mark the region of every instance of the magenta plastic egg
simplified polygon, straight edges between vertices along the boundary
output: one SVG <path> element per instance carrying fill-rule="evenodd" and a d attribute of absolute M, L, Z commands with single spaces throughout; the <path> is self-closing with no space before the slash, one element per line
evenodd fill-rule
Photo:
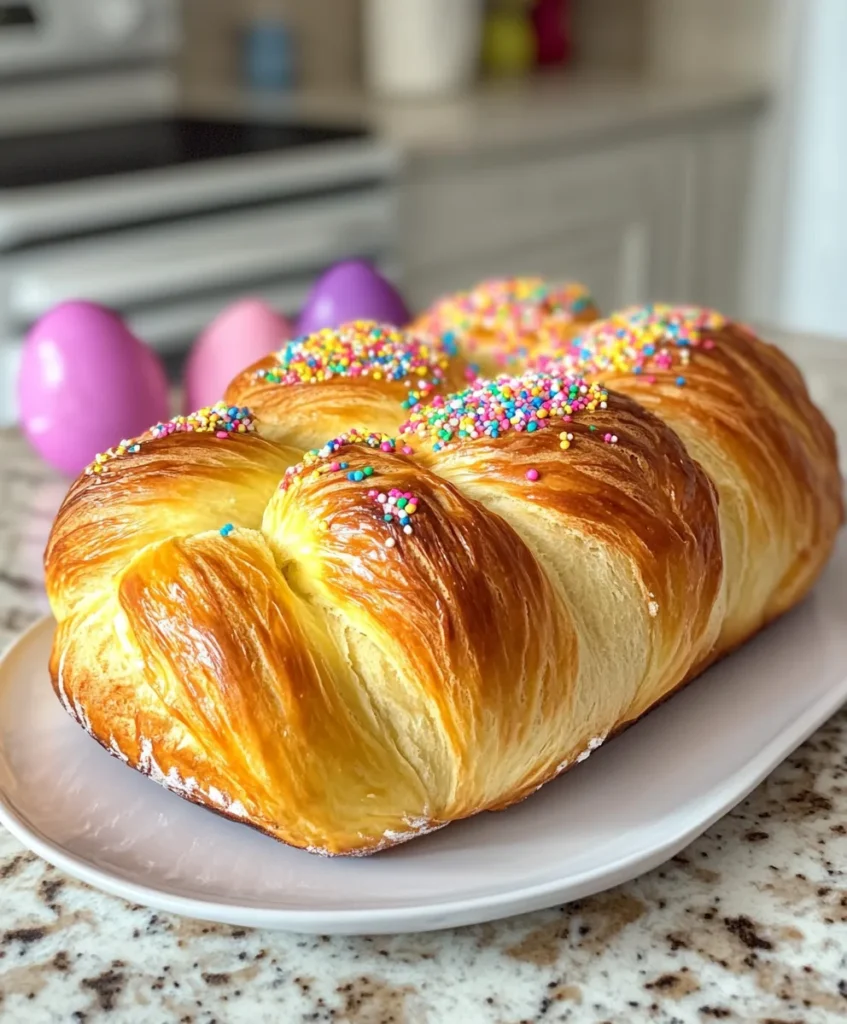
<path fill-rule="evenodd" d="M 46 461 L 67 475 L 76 475 L 90 462 L 94 455 L 168 417 L 168 385 L 163 367 L 156 355 L 135 337 L 117 313 L 91 302 L 73 301 L 60 304 L 46 314 L 32 327 L 25 342 L 18 381 L 19 420 L 24 433 Z"/>
<path fill-rule="evenodd" d="M 221 399 L 230 381 L 246 367 L 281 347 L 294 333 L 290 323 L 259 299 L 245 299 L 230 306 L 219 315 L 197 340 L 188 359 L 185 372 L 185 402 L 187 409 L 192 411 L 212 404 Z"/>
<path fill-rule="evenodd" d="M 320 277 L 311 290 L 300 316 L 298 334 L 308 334 L 326 327 L 334 328 L 352 320 L 363 319 L 401 326 L 407 324 L 411 318 L 404 301 L 395 287 L 366 261 L 352 260 L 337 264 Z"/>

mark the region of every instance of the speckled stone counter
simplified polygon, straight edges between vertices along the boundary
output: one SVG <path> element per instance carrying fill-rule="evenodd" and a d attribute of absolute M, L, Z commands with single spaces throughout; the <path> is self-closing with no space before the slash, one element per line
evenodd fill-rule
<path fill-rule="evenodd" d="M 517 1024 L 521 1022 L 756 1022 L 760 1024 L 813 1024 L 847 1019 L 847 711 L 840 712 L 739 806 L 671 862 L 624 886 L 574 904 L 505 921 L 442 933 L 356 938 L 307 937 L 218 926 L 166 916 L 99 893 L 49 867 L 0 828 L 0 1022 L 113 1021 L 199 1024 L 333 1022 L 352 1024 Z M 40 463 L 15 433 L 0 433 L 0 646 L 5 646 L 46 610 L 40 575 L 40 551 L 65 485 Z M 847 345 L 784 338 L 785 348 L 804 365 L 816 399 L 825 405 L 842 438 L 842 467 L 847 468 Z"/>

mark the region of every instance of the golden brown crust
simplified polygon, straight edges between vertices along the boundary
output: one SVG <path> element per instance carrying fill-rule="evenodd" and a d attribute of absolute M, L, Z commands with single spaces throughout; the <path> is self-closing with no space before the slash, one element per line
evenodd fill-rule
<path fill-rule="evenodd" d="M 834 441 L 793 367 L 781 355 L 736 326 L 711 323 L 685 359 L 685 382 L 675 357 L 652 354 L 638 373 L 604 349 L 575 354 L 582 363 L 603 358 L 622 394 L 558 372 L 481 382 L 446 398 L 435 385 L 430 405 L 413 402 L 401 437 L 351 432 L 303 458 L 279 442 L 280 431 L 236 407 L 205 414 L 117 449 L 74 484 L 57 519 L 46 555 L 48 593 L 59 623 L 50 665 L 55 689 L 65 708 L 113 754 L 184 797 L 293 845 L 326 854 L 369 854 L 483 810 L 507 807 L 553 778 L 656 704 L 804 593 L 826 558 L 842 513 Z M 370 410 L 393 396 L 396 383 L 340 376 L 316 384 L 266 385 L 271 417 L 306 420 L 334 396 L 349 411 L 366 395 Z"/>
<path fill-rule="evenodd" d="M 297 461 L 300 452 L 274 443 L 254 433 L 239 435 L 222 440 L 207 433 L 178 433 L 162 439 L 147 439 L 139 451 L 111 461 L 100 475 L 82 474 L 72 486 L 57 515 L 45 553 L 46 588 L 55 614 L 62 619 L 78 602 L 108 586 L 110 581 L 122 572 L 134 552 L 151 543 L 222 527 L 226 524 L 258 528 L 267 502 L 288 467 Z"/>
<path fill-rule="evenodd" d="M 679 433 L 689 450 L 711 476 L 720 492 L 728 609 L 715 656 L 738 645 L 779 614 L 796 604 L 815 582 L 830 555 L 844 512 L 834 432 L 811 400 L 799 370 L 776 348 L 762 341 L 749 330 L 714 313 L 687 307 L 655 306 L 629 310 L 593 325 L 567 350 L 539 363 L 553 366 L 562 358 L 571 369 L 599 376 L 658 415 Z"/>
<path fill-rule="evenodd" d="M 721 572 L 713 489 L 668 429 L 629 400 L 573 384 L 573 416 L 561 420 L 565 390 L 552 391 L 546 378 L 528 385 L 547 396 L 549 413 L 535 433 L 507 432 L 432 449 L 420 431 L 395 444 L 383 436 L 352 435 L 333 443 L 277 482 L 292 453 L 256 433 L 228 436 L 171 433 L 107 462 L 99 474 L 78 480 L 59 516 L 47 555 L 48 587 L 60 623 L 51 665 L 55 688 L 66 708 L 111 752 L 180 795 L 293 845 L 328 854 L 370 853 L 487 808 L 507 807 L 558 774 L 702 657 L 714 639 L 713 607 Z M 625 658 L 614 662 L 614 630 L 626 630 Z M 540 467 L 537 481 L 525 479 L 529 464 Z M 572 430 L 566 449 L 558 435 Z"/>
<path fill-rule="evenodd" d="M 422 339 L 409 332 L 363 320 L 293 340 L 275 354 L 266 357 L 239 373 L 227 388 L 226 401 L 232 405 L 248 406 L 262 423 L 265 433 L 278 441 L 303 450 L 315 448 L 352 427 L 391 433 L 414 405 L 463 386 L 469 373 L 466 362 L 438 339 Z"/>
<path fill-rule="evenodd" d="M 595 544 L 606 553 L 617 553 L 639 582 L 640 606 L 649 618 L 650 655 L 626 713 L 636 717 L 692 667 L 692 652 L 713 636 L 723 609 L 718 599 L 723 576 L 714 487 L 702 469 L 687 456 L 680 440 L 658 419 L 622 395 L 609 392 L 609 409 L 593 411 L 589 421 L 578 420 L 567 425 L 573 439 L 566 453 L 561 452 L 557 429 L 533 433 L 510 433 L 493 441 L 486 438 L 452 444 L 447 449 L 420 456 L 439 474 L 493 508 L 509 508 L 519 531 L 536 509 L 560 536 L 576 532 L 582 544 Z M 600 439 L 612 433 L 618 443 L 604 444 Z M 539 479 L 529 482 L 525 475 L 534 469 Z M 539 547 L 535 555 L 544 562 L 544 549 Z M 601 642 L 596 635 L 591 638 L 596 647 Z M 531 533 L 524 540 L 533 546 Z M 619 595 L 608 593 L 610 602 Z"/>

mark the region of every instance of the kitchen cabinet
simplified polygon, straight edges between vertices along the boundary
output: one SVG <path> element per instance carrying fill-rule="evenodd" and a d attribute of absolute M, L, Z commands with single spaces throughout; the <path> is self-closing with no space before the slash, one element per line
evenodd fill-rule
<path fill-rule="evenodd" d="M 575 278 L 587 283 L 604 309 L 652 299 L 713 305 L 731 313 L 739 309 L 746 207 L 756 122 L 754 111 L 692 126 L 683 121 L 630 138 L 613 135 L 581 147 L 570 140 L 560 147 L 547 142 L 533 148 L 460 157 L 420 159 L 409 165 L 403 192 L 402 257 L 411 304 L 419 309 L 440 295 L 493 275 L 537 274 L 553 279 Z"/>
<path fill-rule="evenodd" d="M 362 125 L 398 154 L 402 167 L 396 189 L 400 219 L 396 236 L 396 265 L 411 308 L 420 310 L 437 297 L 492 276 L 536 274 L 552 279 L 576 278 L 591 288 L 604 310 L 644 301 L 689 302 L 714 306 L 731 315 L 743 314 L 748 303 L 742 290 L 748 247 L 747 222 L 756 139 L 768 110 L 769 90 L 760 83 L 726 75 L 678 83 L 640 75 L 608 75 L 577 72 L 534 76 L 526 80 L 482 83 L 470 93 L 442 100 L 406 102 L 347 93 L 303 95 L 294 101 L 252 98 L 225 90 L 190 97 L 202 109 L 267 116 L 295 114 L 308 121 Z"/>

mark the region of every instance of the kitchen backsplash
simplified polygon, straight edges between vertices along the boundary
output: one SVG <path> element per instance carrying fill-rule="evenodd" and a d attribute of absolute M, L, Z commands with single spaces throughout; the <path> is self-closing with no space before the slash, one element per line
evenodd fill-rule
<path fill-rule="evenodd" d="M 771 81 L 772 73 L 772 0 L 571 0 L 575 48 L 574 63 L 587 69 L 629 71 L 644 70 L 675 79 L 714 75 Z M 360 87 L 362 77 L 361 13 L 364 0 L 185 0 L 186 43 L 182 60 L 182 71 L 191 84 L 235 84 L 238 79 L 238 31 L 254 17 L 281 17 L 289 24 L 296 41 L 301 85 L 314 90 L 340 90 Z"/>
<path fill-rule="evenodd" d="M 288 21 L 297 40 L 301 70 L 301 82 L 306 88 L 331 89 L 357 87 L 361 82 L 361 11 L 363 0 L 183 0 L 185 9 L 186 43 L 182 61 L 183 74 L 193 83 L 234 83 L 238 76 L 238 34 L 241 27 L 252 18 L 281 16 Z M 649 0 L 574 0 L 573 7 L 577 63 L 599 68 L 637 69 L 642 64 L 646 47 L 644 38 L 645 12 Z"/>
<path fill-rule="evenodd" d="M 300 82 L 305 88 L 322 89 L 347 88 L 359 84 L 361 59 L 360 0 L 183 0 L 186 43 L 182 58 L 182 74 L 192 83 L 234 83 L 238 80 L 239 32 L 252 18 L 281 17 L 287 22 L 297 42 Z"/>

